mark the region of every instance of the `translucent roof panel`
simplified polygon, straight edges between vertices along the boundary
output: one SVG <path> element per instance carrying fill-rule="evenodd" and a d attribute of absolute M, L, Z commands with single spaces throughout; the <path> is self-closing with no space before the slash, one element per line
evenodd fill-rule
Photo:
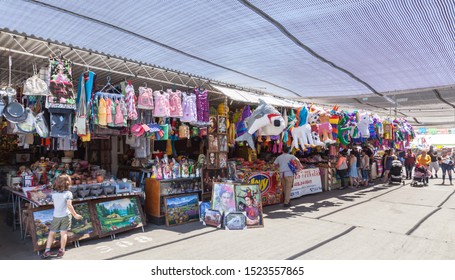
<path fill-rule="evenodd" d="M 45 0 L 41 1 L 3 1 L 0 7 L 0 21 L 0 29 L 36 37 L 127 59 L 175 70 L 288 98 L 357 96 L 455 85 L 455 0 L 433 1 L 345 0 L 341 1 L 313 0 L 289 1 L 161 1 L 129 0 L 119 1 L 113 4 L 107 1 L 74 1 Z"/>

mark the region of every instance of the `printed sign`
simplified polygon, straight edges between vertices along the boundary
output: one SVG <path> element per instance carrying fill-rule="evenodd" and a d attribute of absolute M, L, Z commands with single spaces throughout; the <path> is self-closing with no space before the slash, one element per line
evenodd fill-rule
<path fill-rule="evenodd" d="M 261 191 L 262 199 L 262 206 L 276 204 L 282 202 L 282 194 L 281 189 L 279 189 L 278 181 L 279 181 L 278 173 L 274 172 L 255 172 L 248 176 L 246 182 L 250 184 L 258 185 Z"/>
<path fill-rule="evenodd" d="M 320 172 L 319 168 L 313 168 L 309 169 L 303 169 L 298 173 L 294 175 L 294 181 L 293 186 L 290 197 L 293 198 L 301 197 L 301 196 L 314 193 L 322 192 L 322 184 L 321 179 Z"/>

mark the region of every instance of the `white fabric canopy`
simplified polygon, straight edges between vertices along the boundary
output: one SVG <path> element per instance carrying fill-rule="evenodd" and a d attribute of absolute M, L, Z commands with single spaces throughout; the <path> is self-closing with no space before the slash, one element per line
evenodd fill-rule
<path fill-rule="evenodd" d="M 339 100 L 382 113 L 390 107 L 381 105 L 384 101 L 382 95 L 407 94 L 423 97 L 434 89 L 447 89 L 451 94 L 437 96 L 437 107 L 430 103 L 431 110 L 451 110 L 455 108 L 454 102 L 447 99 L 454 95 L 455 74 L 455 0 L 436 1 L 406 0 L 400 1 L 378 0 L 349 0 L 337 1 L 315 0 L 287 1 L 154 1 L 138 0 L 108 1 L 61 1 L 57 0 L 25 1 L 2 1 L 0 8 L 0 29 L 99 53 L 185 73 L 261 91 L 292 99 L 315 98 L 315 103 L 340 104 Z M 444 125 L 454 114 L 446 112 L 447 119 L 419 120 L 419 113 L 403 113 L 414 124 Z M 369 102 L 363 102 L 359 97 L 369 97 Z M 281 101 L 270 99 L 278 105 Z"/>

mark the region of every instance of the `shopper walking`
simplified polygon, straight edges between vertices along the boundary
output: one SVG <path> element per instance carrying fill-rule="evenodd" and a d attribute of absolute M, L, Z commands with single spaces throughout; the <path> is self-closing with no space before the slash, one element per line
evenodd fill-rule
<path fill-rule="evenodd" d="M 69 190 L 71 185 L 71 179 L 69 175 L 64 174 L 59 176 L 55 181 L 54 190 L 52 194 L 52 198 L 54 205 L 53 219 L 51 224 L 45 251 L 40 257 L 44 259 L 49 257 L 52 255 L 50 250 L 55 238 L 56 233 L 60 232 L 61 237 L 60 244 L 60 248 L 57 253 L 57 257 L 62 257 L 64 254 L 67 241 L 67 234 L 71 227 L 72 216 L 78 220 L 82 219 L 82 216 L 76 213 L 72 204 L 73 195 Z"/>
<path fill-rule="evenodd" d="M 404 163 L 406 171 L 406 179 L 412 179 L 412 175 L 413 169 L 415 165 L 416 161 L 416 157 L 414 153 L 413 153 L 411 149 L 408 149 L 406 154 L 405 157 Z"/>
<path fill-rule="evenodd" d="M 445 149 L 442 154 L 441 160 L 442 178 L 443 179 L 442 183 L 444 186 L 446 174 L 447 172 L 450 184 L 450 185 L 454 185 L 452 183 L 452 171 L 454 167 L 454 163 L 451 157 L 449 156 L 447 151 Z"/>
<path fill-rule="evenodd" d="M 437 179 L 438 177 L 437 173 L 439 169 L 438 158 L 438 154 L 436 150 L 435 151 L 433 146 L 430 146 L 430 148 L 428 152 L 428 156 L 429 155 L 431 159 L 431 163 L 429 165 L 429 169 L 432 175 L 431 174 L 431 179 L 433 179 L 433 174 Z M 433 172 L 434 169 L 434 174 Z"/>
<path fill-rule="evenodd" d="M 339 189 L 345 189 L 346 187 L 344 179 L 347 174 L 348 168 L 347 160 L 345 151 L 343 151 L 338 153 L 338 159 L 336 165 L 336 170 L 337 174 L 340 178 L 341 184 L 341 188 Z"/>
<path fill-rule="evenodd" d="M 290 199 L 290 195 L 293 185 L 294 175 L 289 166 L 290 161 L 293 160 L 299 161 L 299 159 L 289 153 L 290 152 L 290 148 L 284 145 L 283 149 L 283 153 L 275 159 L 274 164 L 279 166 L 280 173 L 281 177 L 281 184 L 283 189 L 284 195 L 284 203 L 283 207 L 287 208 L 291 206 Z"/>

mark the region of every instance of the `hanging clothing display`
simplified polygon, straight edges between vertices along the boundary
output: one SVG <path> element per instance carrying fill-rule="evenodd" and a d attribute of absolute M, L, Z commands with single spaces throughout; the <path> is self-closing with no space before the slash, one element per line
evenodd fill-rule
<path fill-rule="evenodd" d="M 49 59 L 50 65 L 50 75 L 49 90 L 51 94 L 48 99 L 49 103 L 51 103 L 75 105 L 75 96 L 73 88 L 72 73 L 72 62 L 61 57 L 53 57 Z"/>
<path fill-rule="evenodd" d="M 178 90 L 175 92 L 168 90 L 168 91 L 170 98 L 170 117 L 175 117 L 179 118 L 183 116 L 183 112 L 181 96 L 181 92 Z"/>
<path fill-rule="evenodd" d="M 128 115 L 128 120 L 135 120 L 139 117 L 138 116 L 136 108 L 136 97 L 134 92 L 134 88 L 132 84 L 128 84 L 125 89 L 126 93 L 125 101 L 127 109 Z"/>
<path fill-rule="evenodd" d="M 143 87 L 139 87 L 138 105 L 137 108 L 140 109 L 148 110 L 152 110 L 154 109 L 153 96 L 153 91 L 151 88 Z"/>
<path fill-rule="evenodd" d="M 155 91 L 153 94 L 154 98 L 154 102 L 155 106 L 154 111 L 154 116 L 157 117 L 170 117 L 170 110 L 169 93 L 167 92 Z"/>
<path fill-rule="evenodd" d="M 196 99 L 196 95 L 191 93 L 187 94 L 189 93 L 184 92 L 182 95 L 183 97 L 182 105 L 183 109 L 183 116 L 181 117 L 181 121 L 184 122 L 193 123 L 197 122 L 197 114 Z"/>
<path fill-rule="evenodd" d="M 209 111 L 208 92 L 206 89 L 202 88 L 196 88 L 194 91 L 196 95 L 197 113 L 197 124 L 201 126 L 205 126 L 209 125 L 209 118 L 210 114 Z"/>

